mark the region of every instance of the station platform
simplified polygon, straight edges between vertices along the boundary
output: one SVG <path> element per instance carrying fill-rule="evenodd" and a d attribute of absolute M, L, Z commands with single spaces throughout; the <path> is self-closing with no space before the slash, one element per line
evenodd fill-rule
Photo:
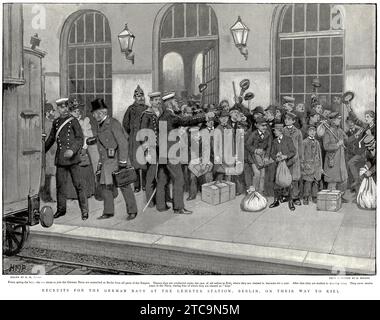
<path fill-rule="evenodd" d="M 154 208 L 148 208 L 143 214 L 141 211 L 145 204 L 145 195 L 141 192 L 136 195 L 139 211 L 136 220 L 128 221 L 124 202 L 120 193 L 115 202 L 116 216 L 107 220 L 96 220 L 102 213 L 102 202 L 90 199 L 90 218 L 83 223 L 76 200 L 69 201 L 67 215 L 58 219 L 51 228 L 33 227 L 26 246 L 44 249 L 57 250 L 123 259 L 132 261 L 191 268 L 223 274 L 354 274 L 372 275 L 376 273 L 375 259 L 376 253 L 376 210 L 361 210 L 354 203 L 343 204 L 343 208 L 337 212 L 316 211 L 316 204 L 297 206 L 295 211 L 291 213 L 286 202 L 273 209 L 267 208 L 259 213 L 240 211 L 241 196 L 229 202 L 215 206 L 202 202 L 198 193 L 197 199 L 185 203 L 185 207 L 194 212 L 190 215 L 175 215 L 171 209 L 163 213 L 159 212 Z M 347 198 L 352 199 L 353 194 L 348 194 Z M 269 205 L 274 198 L 268 198 Z M 55 203 L 50 204 L 55 210 Z"/>

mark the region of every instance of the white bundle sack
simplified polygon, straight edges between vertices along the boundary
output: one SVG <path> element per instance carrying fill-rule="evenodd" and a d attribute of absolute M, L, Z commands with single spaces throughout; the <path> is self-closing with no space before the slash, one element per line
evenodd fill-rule
<path fill-rule="evenodd" d="M 367 178 L 366 176 L 361 183 L 357 197 L 357 204 L 360 208 L 367 209 L 375 209 L 376 207 L 376 184 L 373 179 L 372 177 Z"/>
<path fill-rule="evenodd" d="M 252 187 L 248 190 L 248 194 L 242 199 L 240 206 L 243 211 L 255 212 L 260 211 L 266 208 L 267 206 L 267 199 L 253 188 Z"/>

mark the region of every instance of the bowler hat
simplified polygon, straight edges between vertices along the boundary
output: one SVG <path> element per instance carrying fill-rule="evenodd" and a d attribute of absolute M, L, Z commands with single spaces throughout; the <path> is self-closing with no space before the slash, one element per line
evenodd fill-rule
<path fill-rule="evenodd" d="M 257 114 L 259 113 L 264 114 L 264 110 L 262 106 L 256 106 L 254 110 L 253 109 L 253 114 Z"/>
<path fill-rule="evenodd" d="M 105 104 L 104 99 L 100 98 L 98 98 L 94 100 L 91 103 L 92 108 L 91 112 L 93 112 L 97 110 L 104 109 L 108 109 L 107 105 Z"/>

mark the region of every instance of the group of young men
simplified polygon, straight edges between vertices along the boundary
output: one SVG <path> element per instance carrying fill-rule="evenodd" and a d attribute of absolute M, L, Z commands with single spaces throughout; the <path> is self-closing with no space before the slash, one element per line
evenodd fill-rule
<path fill-rule="evenodd" d="M 102 190 L 104 209 L 101 219 L 111 218 L 114 214 L 114 200 L 112 171 L 131 166 L 136 170 L 137 180 L 134 184 L 134 193 L 130 185 L 120 188 L 126 204 L 128 219 L 134 219 L 138 213 L 134 194 L 145 190 L 147 206 L 155 206 L 159 212 L 170 210 L 170 201 L 176 214 L 192 214 L 184 205 L 184 192 L 189 191 L 188 201 L 194 199 L 204 182 L 227 180 L 236 182 L 236 193 L 241 194 L 252 188 L 266 196 L 275 196 L 270 208 L 278 207 L 282 202 L 287 202 L 291 212 L 299 205 L 308 205 L 309 201 L 316 202 L 317 192 L 323 188 L 345 190 L 350 179 L 350 189 L 357 190 L 360 183 L 359 168 L 366 166 L 365 176 L 376 176 L 376 135 L 375 114 L 372 110 L 365 113 L 365 122 L 360 121 L 348 105 L 347 133 L 342 128 L 342 117 L 340 113 L 330 111 L 315 100 L 306 108 L 304 104 L 295 105 L 294 97 L 284 97 L 282 105 L 270 105 L 265 109 L 259 105 L 251 111 L 244 105 L 240 97 L 236 97 L 235 103 L 231 108 L 227 100 L 221 101 L 219 105 L 203 105 L 191 99 L 180 105 L 174 93 L 153 92 L 149 94 L 149 107 L 146 103 L 145 93 L 139 85 L 134 92 L 134 103 L 127 108 L 122 123 L 108 115 L 108 108 L 102 99 L 92 101 L 92 114 L 98 124 L 96 137 L 86 144 L 97 143 L 100 156 L 96 175 Z M 58 146 L 56 154 L 57 178 L 57 218 L 66 213 L 65 181 L 70 173 L 77 192 L 83 220 L 88 218 L 88 204 L 83 184 L 75 173 L 79 162 L 78 154 L 84 142 L 80 127 L 67 111 L 69 103 L 68 99 L 62 99 L 56 102 L 60 117 L 54 121 L 50 135 L 46 142 L 47 151 L 56 140 Z M 160 135 L 160 123 L 164 123 L 168 134 L 175 128 L 189 137 L 189 156 L 183 163 L 171 158 L 170 148 L 179 141 Z M 233 174 L 223 156 L 227 153 L 214 150 L 226 148 L 228 144 L 223 140 L 227 131 L 242 138 L 244 143 L 244 157 L 239 159 L 234 143 L 231 148 L 236 161 L 233 166 L 240 161 L 243 169 Z M 291 173 L 291 185 L 285 188 L 276 183 L 276 170 L 280 162 L 285 162 Z M 194 160 L 202 161 L 203 150 L 209 151 L 209 164 L 201 174 L 196 174 L 192 166 Z M 212 139 L 204 141 L 200 138 L 202 131 L 206 131 Z M 154 134 L 153 140 L 142 134 L 145 128 Z M 193 156 L 194 147 L 199 150 Z M 342 201 L 348 202 L 343 196 Z"/>

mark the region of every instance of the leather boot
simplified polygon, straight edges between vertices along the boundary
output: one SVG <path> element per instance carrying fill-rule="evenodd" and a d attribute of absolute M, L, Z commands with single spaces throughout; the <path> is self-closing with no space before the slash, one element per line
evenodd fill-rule
<path fill-rule="evenodd" d="M 269 208 L 274 208 L 279 206 L 280 204 L 280 202 L 278 198 L 274 198 L 274 202 L 271 204 L 270 204 Z"/>
<path fill-rule="evenodd" d="M 295 209 L 294 203 L 292 199 L 291 198 L 288 202 L 289 208 L 291 211 L 294 211 Z"/>

